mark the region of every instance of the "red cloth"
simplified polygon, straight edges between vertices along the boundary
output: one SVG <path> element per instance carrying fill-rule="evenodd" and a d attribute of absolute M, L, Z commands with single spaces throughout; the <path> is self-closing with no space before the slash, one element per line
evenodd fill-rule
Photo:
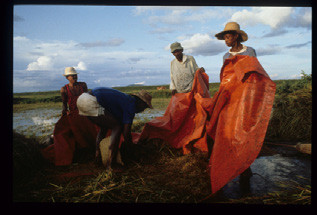
<path fill-rule="evenodd" d="M 193 147 L 203 151 L 207 151 L 207 134 L 214 140 L 214 144 L 209 164 L 209 168 L 212 192 L 215 193 L 231 180 L 235 178 L 251 165 L 258 155 L 263 143 L 267 128 L 273 104 L 275 92 L 275 84 L 269 77 L 258 61 L 256 57 L 244 56 L 238 55 L 225 61 L 220 74 L 221 81 L 219 90 L 211 99 L 208 90 L 208 74 L 196 72 L 192 91 L 188 93 L 179 93 L 172 97 L 164 115 L 156 118 L 145 124 L 144 129 L 139 137 L 140 140 L 144 139 L 157 138 L 163 139 L 175 148 L 183 148 L 184 153 L 190 153 L 187 147 L 191 141 L 195 141 Z"/>
<path fill-rule="evenodd" d="M 96 138 L 99 130 L 99 128 L 95 125 L 87 118 L 78 114 L 78 110 L 76 104 L 78 96 L 73 96 L 70 92 L 67 85 L 66 85 L 68 92 L 68 102 L 70 113 L 67 115 L 61 117 L 56 124 L 54 130 L 54 144 L 53 144 L 42 150 L 42 155 L 47 159 L 54 163 L 57 166 L 70 165 L 72 162 L 76 148 L 83 148 L 94 147 L 96 142 Z"/>
<path fill-rule="evenodd" d="M 194 144 L 191 146 L 202 151 L 208 151 L 206 143 L 205 145 L 206 137 L 204 130 L 205 128 L 205 122 L 207 118 L 207 114 L 204 108 L 205 102 L 209 102 L 210 98 L 209 89 L 209 79 L 207 74 L 205 73 L 196 72 L 193 85 L 192 91 L 188 93 L 178 93 L 173 96 L 163 116 L 162 117 L 158 117 L 145 124 L 144 128 L 139 138 L 141 139 L 159 138 L 164 140 L 172 146 L 176 148 L 182 148 L 185 154 L 189 153 L 190 151 L 189 143 Z"/>

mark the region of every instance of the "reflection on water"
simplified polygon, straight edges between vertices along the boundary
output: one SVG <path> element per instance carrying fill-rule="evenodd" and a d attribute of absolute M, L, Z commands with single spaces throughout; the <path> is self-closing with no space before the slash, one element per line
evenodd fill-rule
<path fill-rule="evenodd" d="M 13 129 L 19 133 L 29 136 L 34 136 L 38 137 L 52 134 L 54 129 L 55 124 L 61 116 L 61 110 L 57 108 L 56 109 L 44 108 L 39 109 L 27 110 L 18 112 L 13 113 Z M 163 115 L 164 111 L 153 109 L 146 109 L 144 112 L 136 114 L 135 120 L 141 120 L 147 122 L 155 117 Z"/>
<path fill-rule="evenodd" d="M 230 182 L 224 187 L 222 191 L 224 195 L 230 198 L 241 198 L 245 191 L 249 191 L 248 195 L 256 196 L 260 196 L 274 191 L 278 191 L 289 188 L 281 186 L 286 183 L 290 183 L 297 184 L 303 186 L 307 185 L 311 185 L 311 161 L 310 156 L 305 156 L 298 154 L 295 156 L 287 156 L 280 154 L 274 154 L 276 155 L 259 157 L 252 163 L 251 168 L 253 175 L 249 181 L 249 187 L 244 187 L 245 190 L 241 190 L 241 187 L 239 181 L 240 177 L 239 176 Z"/>
<path fill-rule="evenodd" d="M 57 122 L 61 115 L 61 111 L 60 109 L 56 109 L 40 108 L 42 109 L 24 110 L 26 111 L 17 112 L 13 113 L 13 129 L 19 133 L 29 136 L 43 136 L 48 135 L 53 133 L 54 127 L 56 122 Z"/>

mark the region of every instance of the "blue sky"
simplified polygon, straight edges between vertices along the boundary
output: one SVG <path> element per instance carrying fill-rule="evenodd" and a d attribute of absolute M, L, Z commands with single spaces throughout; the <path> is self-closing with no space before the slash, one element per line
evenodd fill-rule
<path fill-rule="evenodd" d="M 124 86 L 132 84 L 157 85 L 170 84 L 170 61 L 174 58 L 169 49 L 169 45 L 176 41 L 180 42 L 184 48 L 184 53 L 194 56 L 199 67 L 204 67 L 209 77 L 209 82 L 219 82 L 219 75 L 222 64 L 222 57 L 229 49 L 223 42 L 216 39 L 214 35 L 223 30 L 225 24 L 229 21 L 236 21 L 248 35 L 250 39 L 243 44 L 253 47 L 261 64 L 273 80 L 299 78 L 302 71 L 311 75 L 312 65 L 312 7 L 215 7 L 211 6 L 195 7 L 135 6 L 94 6 L 38 5 L 14 5 L 13 40 L 13 92 L 30 92 L 58 90 L 68 82 L 62 74 L 65 67 L 72 66 L 76 68 L 79 73 L 79 81 L 84 81 L 91 88 L 103 86 L 107 87 Z"/>

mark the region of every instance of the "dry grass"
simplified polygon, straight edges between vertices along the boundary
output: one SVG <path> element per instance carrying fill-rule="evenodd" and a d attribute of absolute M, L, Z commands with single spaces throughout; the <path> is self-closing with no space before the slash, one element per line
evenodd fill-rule
<path fill-rule="evenodd" d="M 25 177 L 23 186 L 17 185 L 14 194 L 14 201 L 67 202 L 97 202 L 122 203 L 195 203 L 200 201 L 210 194 L 210 189 L 209 176 L 206 170 L 207 163 L 206 154 L 199 153 L 188 155 L 182 155 L 180 150 L 173 149 L 158 140 L 153 140 L 142 146 L 135 146 L 133 157 L 130 157 L 123 172 L 106 171 L 103 167 L 96 167 L 92 162 L 61 168 L 50 166 L 46 166 L 39 171 L 33 172 L 33 176 Z"/>
<path fill-rule="evenodd" d="M 277 138 L 281 140 L 294 142 L 299 141 L 311 142 L 312 116 L 312 90 L 311 86 L 289 93 L 286 97 L 285 94 L 276 95 L 273 108 L 274 108 L 273 112 L 272 117 L 269 124 L 267 133 L 267 137 L 272 138 Z"/>

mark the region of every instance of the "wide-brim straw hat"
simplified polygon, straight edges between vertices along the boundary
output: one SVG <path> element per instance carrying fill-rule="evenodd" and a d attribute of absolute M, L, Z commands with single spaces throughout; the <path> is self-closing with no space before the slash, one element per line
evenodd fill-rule
<path fill-rule="evenodd" d="M 176 42 L 170 45 L 171 53 L 172 53 L 177 50 L 183 50 L 183 48 L 179 42 Z"/>
<path fill-rule="evenodd" d="M 152 97 L 148 92 L 142 89 L 141 91 L 137 93 L 133 93 L 132 95 L 134 95 L 138 97 L 143 101 L 149 106 L 149 108 L 153 109 L 153 107 L 151 103 Z"/>
<path fill-rule="evenodd" d="M 248 40 L 248 35 L 242 30 L 240 30 L 240 25 L 236 22 L 228 22 L 225 26 L 224 30 L 221 32 L 216 34 L 215 37 L 220 40 L 224 40 L 224 34 L 225 36 L 226 32 L 231 31 L 235 31 L 239 34 L 241 35 L 242 41 L 243 42 Z"/>
<path fill-rule="evenodd" d="M 75 75 L 79 74 L 79 72 L 78 74 L 74 67 L 66 67 L 64 72 L 63 76 Z"/>

